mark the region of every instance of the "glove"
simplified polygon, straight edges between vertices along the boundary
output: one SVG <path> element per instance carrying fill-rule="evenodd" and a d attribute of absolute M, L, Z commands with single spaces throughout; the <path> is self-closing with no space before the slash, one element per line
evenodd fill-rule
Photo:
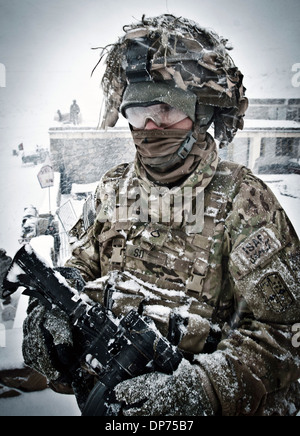
<path fill-rule="evenodd" d="M 25 364 L 35 369 L 47 377 L 47 379 L 53 381 L 66 379 L 67 369 L 73 360 L 73 355 L 72 348 L 73 344 L 71 328 L 66 314 L 57 308 L 53 308 L 51 311 L 47 311 L 36 299 L 32 299 L 27 310 L 28 315 L 24 322 L 23 329 L 24 336 L 23 343 L 23 355 Z"/>
<path fill-rule="evenodd" d="M 162 374 L 157 372 L 143 375 L 134 379 L 124 381 L 115 387 L 116 398 L 123 406 L 123 415 L 128 416 L 198 416 L 213 415 L 213 411 L 206 394 L 202 387 L 200 370 L 197 366 L 190 364 L 187 360 L 183 360 L 176 372 L 171 375 Z"/>

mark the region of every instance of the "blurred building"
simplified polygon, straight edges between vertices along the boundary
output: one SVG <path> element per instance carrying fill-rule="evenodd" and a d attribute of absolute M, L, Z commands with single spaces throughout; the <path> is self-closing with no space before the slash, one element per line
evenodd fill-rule
<path fill-rule="evenodd" d="M 267 99 L 263 100 L 251 99 L 245 120 L 245 127 L 243 131 L 239 131 L 233 143 L 220 152 L 222 158 L 231 160 L 247 166 L 257 173 L 271 173 L 300 172 L 299 162 L 300 156 L 300 99 L 287 100 L 283 99 Z M 99 181 L 102 175 L 111 168 L 123 162 L 129 162 L 133 160 L 135 149 L 130 130 L 126 128 L 116 128 L 105 131 L 92 127 L 57 124 L 57 126 L 49 128 L 51 159 L 54 171 L 61 173 L 61 193 L 71 193 L 72 184 L 85 184 Z"/>
<path fill-rule="evenodd" d="M 242 164 L 250 168 L 256 173 L 300 173 L 300 99 L 267 99 L 263 100 L 253 99 L 249 101 L 249 108 L 246 114 L 244 130 L 238 132 L 233 142 L 225 151 L 221 151 L 222 157 Z"/>
<path fill-rule="evenodd" d="M 246 115 L 247 119 L 279 120 L 288 120 L 293 121 L 300 122 L 300 99 L 250 99 L 249 103 L 249 107 Z"/>

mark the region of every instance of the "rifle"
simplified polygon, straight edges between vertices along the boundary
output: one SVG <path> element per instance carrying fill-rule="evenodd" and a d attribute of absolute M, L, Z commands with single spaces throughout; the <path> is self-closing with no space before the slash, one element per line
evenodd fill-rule
<path fill-rule="evenodd" d="M 6 298 L 20 287 L 26 288 L 23 294 L 37 298 L 47 309 L 51 309 L 53 305 L 57 306 L 68 315 L 72 327 L 76 356 L 74 365 L 68 370 L 72 380 L 84 383 L 84 374 L 83 365 L 88 367 L 96 377 L 97 381 L 86 402 L 82 412 L 83 416 L 115 416 L 120 413 L 121 405 L 117 404 L 113 391 L 115 386 L 123 381 L 152 371 L 156 371 L 171 374 L 177 369 L 182 359 L 182 354 L 163 337 L 157 329 L 153 321 L 146 319 L 133 310 L 122 318 L 116 318 L 114 314 L 99 303 L 91 304 L 82 299 L 79 292 L 70 286 L 64 276 L 46 264 L 28 244 L 22 247 L 15 256 L 11 266 L 3 282 L 2 298 Z"/>

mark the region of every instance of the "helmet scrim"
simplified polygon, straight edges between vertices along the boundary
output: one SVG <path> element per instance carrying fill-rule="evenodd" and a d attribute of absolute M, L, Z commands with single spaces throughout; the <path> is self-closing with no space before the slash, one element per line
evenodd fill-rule
<path fill-rule="evenodd" d="M 101 83 L 105 98 L 106 106 L 102 124 L 102 128 L 112 127 L 116 125 L 125 92 L 125 97 L 132 94 L 129 89 L 137 84 L 147 82 L 149 91 L 149 102 L 155 85 L 169 85 L 171 94 L 173 89 L 177 98 L 179 90 L 196 96 L 196 122 L 200 123 L 206 108 L 213 113 L 213 117 L 206 119 L 207 125 L 201 125 L 207 129 L 213 120 L 215 129 L 215 138 L 221 141 L 222 145 L 232 141 L 238 129 L 243 129 L 243 118 L 248 106 L 248 102 L 243 84 L 243 76 L 229 55 L 228 41 L 221 38 L 212 31 L 201 27 L 195 22 L 181 17 L 177 18 L 171 15 L 163 15 L 153 18 L 147 18 L 143 16 L 141 21 L 124 27 L 125 34 L 119 38 L 118 42 L 103 49 L 98 64 L 105 58 L 106 69 Z M 164 96 L 156 100 L 170 103 L 170 94 L 168 101 L 164 101 Z M 143 101 L 148 97 L 144 94 Z"/>

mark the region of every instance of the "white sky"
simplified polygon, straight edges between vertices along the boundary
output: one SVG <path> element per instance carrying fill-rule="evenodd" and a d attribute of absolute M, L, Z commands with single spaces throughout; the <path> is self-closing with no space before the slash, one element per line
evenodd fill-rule
<path fill-rule="evenodd" d="M 212 28 L 218 33 L 230 40 L 234 47 L 232 58 L 244 74 L 248 97 L 260 98 L 271 97 L 300 98 L 300 89 L 292 86 L 292 66 L 300 61 L 299 45 L 300 37 L 300 0 L 149 0 L 148 2 L 141 0 L 0 0 L 0 62 L 6 67 L 6 88 L 0 88 L 0 147 L 16 148 L 21 141 L 25 146 L 48 145 L 48 128 L 51 124 L 57 109 L 67 113 L 73 99 L 77 99 L 82 111 L 83 117 L 97 123 L 99 111 L 99 72 L 90 78 L 91 70 L 97 62 L 99 54 L 90 48 L 115 42 L 122 33 L 122 27 L 145 14 L 151 16 L 166 13 L 185 16 L 205 27 Z"/>

